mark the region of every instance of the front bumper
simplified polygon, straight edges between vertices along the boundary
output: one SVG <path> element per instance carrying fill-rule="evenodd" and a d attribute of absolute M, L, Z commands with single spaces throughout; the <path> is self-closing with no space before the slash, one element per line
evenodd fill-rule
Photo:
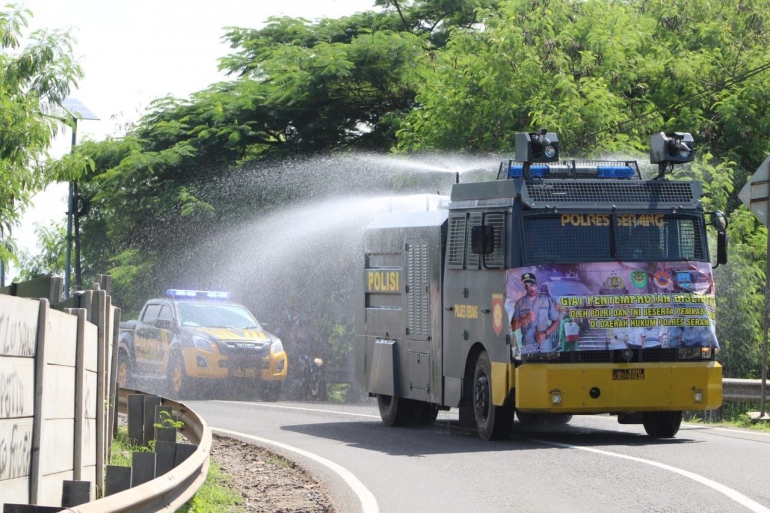
<path fill-rule="evenodd" d="M 286 352 L 272 353 L 266 358 L 242 358 L 226 357 L 216 353 L 200 351 L 194 348 L 184 350 L 185 369 L 188 375 L 193 378 L 204 379 L 253 379 L 265 381 L 284 381 L 287 375 L 288 361 Z"/>
<path fill-rule="evenodd" d="M 566 364 L 524 364 L 513 370 L 514 378 L 516 408 L 524 411 L 580 414 L 655 411 L 713 410 L 722 404 L 722 366 L 714 361 L 699 362 L 606 364 L 582 364 L 578 366 Z M 558 394 L 560 401 L 557 405 L 554 399 Z"/>

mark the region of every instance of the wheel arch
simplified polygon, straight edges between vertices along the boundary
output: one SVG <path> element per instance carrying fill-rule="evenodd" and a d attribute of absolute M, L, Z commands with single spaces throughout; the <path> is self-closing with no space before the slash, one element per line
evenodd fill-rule
<path fill-rule="evenodd" d="M 513 403 L 515 394 L 512 388 L 509 391 L 508 380 L 508 368 L 507 364 L 501 362 L 497 362 L 492 359 L 490 353 L 482 342 L 477 341 L 473 344 L 468 352 L 464 368 L 463 377 L 463 398 L 467 398 L 472 397 L 473 391 L 473 382 L 476 363 L 480 354 L 485 351 L 490 357 L 491 373 L 492 373 L 490 386 L 492 395 L 493 404 L 497 406 L 502 406 L 508 403 Z"/>

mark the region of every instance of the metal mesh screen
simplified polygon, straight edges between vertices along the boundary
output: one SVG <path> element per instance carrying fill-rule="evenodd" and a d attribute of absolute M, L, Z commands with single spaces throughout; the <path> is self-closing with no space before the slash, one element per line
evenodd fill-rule
<path fill-rule="evenodd" d="M 558 206 L 569 204 L 602 204 L 617 205 L 640 204 L 656 204 L 660 206 L 677 206 L 694 205 L 700 199 L 694 190 L 692 182 L 664 181 L 613 181 L 549 180 L 528 182 L 524 191 L 524 201 L 530 205 L 543 204 Z"/>
<path fill-rule="evenodd" d="M 624 261 L 681 261 L 686 260 L 707 261 L 702 217 L 686 215 L 638 214 L 525 214 L 523 218 L 522 243 L 524 262 L 528 264 L 556 262 L 592 262 L 617 260 Z"/>
<path fill-rule="evenodd" d="M 494 252 L 490 255 L 485 256 L 485 265 L 489 268 L 502 268 L 504 263 L 505 249 L 504 241 L 505 225 L 505 214 L 501 212 L 494 212 L 486 215 L 484 219 L 485 224 L 492 225 L 494 229 Z"/>
<path fill-rule="evenodd" d="M 462 269 L 464 265 L 466 226 L 466 219 L 465 214 L 458 216 L 451 216 L 450 219 L 448 239 L 448 267 L 452 269 Z"/>
<path fill-rule="evenodd" d="M 429 310 L 429 294 L 427 290 L 429 283 L 429 271 L 428 248 L 427 244 L 414 243 L 410 242 L 407 254 L 407 286 L 408 319 L 407 334 L 412 338 L 417 335 L 427 336 L 429 332 L 428 320 Z"/>
<path fill-rule="evenodd" d="M 525 263 L 557 262 L 600 261 L 612 260 L 611 241 L 611 231 L 609 226 L 587 226 L 575 227 L 569 224 L 562 228 L 562 216 L 557 214 L 524 215 L 522 248 Z"/>
<path fill-rule="evenodd" d="M 472 252 L 471 237 L 471 227 L 481 225 L 482 215 L 479 211 L 471 214 L 469 220 L 466 233 L 465 262 L 465 268 L 471 270 L 478 270 L 479 268 L 480 256 Z"/>

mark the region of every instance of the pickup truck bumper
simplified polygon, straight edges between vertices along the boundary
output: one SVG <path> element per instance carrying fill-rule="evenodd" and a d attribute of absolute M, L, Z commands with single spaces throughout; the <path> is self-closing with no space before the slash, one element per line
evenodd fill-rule
<path fill-rule="evenodd" d="M 197 379 L 216 379 L 220 380 L 233 379 L 253 379 L 265 381 L 282 381 L 286 378 L 288 367 L 288 360 L 285 352 L 277 353 L 271 353 L 268 357 L 260 358 L 242 358 L 226 357 L 214 352 L 206 352 L 193 347 L 183 350 L 185 369 L 189 377 Z"/>

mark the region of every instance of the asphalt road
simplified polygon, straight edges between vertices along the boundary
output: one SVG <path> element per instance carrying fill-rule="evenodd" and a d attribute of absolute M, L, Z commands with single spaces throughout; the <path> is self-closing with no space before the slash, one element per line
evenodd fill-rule
<path fill-rule="evenodd" d="M 675 439 L 659 441 L 647 437 L 641 425 L 619 425 L 613 416 L 579 416 L 566 426 L 524 427 L 516 421 L 511 439 L 498 442 L 484 442 L 473 432 L 459 428 L 456 410 L 441 413 L 435 426 L 424 428 L 387 428 L 381 424 L 375 402 L 351 405 L 287 402 L 283 403 L 201 401 L 187 403 L 213 427 L 258 437 L 254 441 L 301 463 L 328 486 L 339 512 L 376 511 L 385 513 L 434 512 L 667 512 L 770 512 L 770 433 L 717 428 L 685 423 Z"/>

